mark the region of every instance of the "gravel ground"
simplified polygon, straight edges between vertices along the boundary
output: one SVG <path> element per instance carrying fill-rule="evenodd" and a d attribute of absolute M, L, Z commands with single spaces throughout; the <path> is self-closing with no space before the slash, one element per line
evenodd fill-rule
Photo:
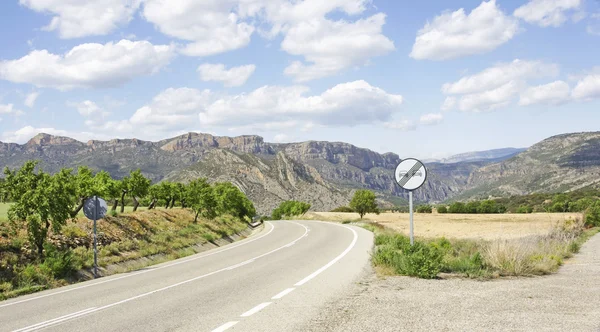
<path fill-rule="evenodd" d="M 339 299 L 328 304 L 319 316 L 307 326 L 298 327 L 298 331 L 478 331 L 591 331 L 600 332 L 600 233 L 584 244 L 580 253 L 565 263 L 558 273 L 542 277 L 503 279 L 491 281 L 479 281 L 462 279 L 424 280 L 406 277 L 390 277 L 383 279 L 376 277 L 371 268 L 365 269 L 361 281 L 357 283 Z"/>

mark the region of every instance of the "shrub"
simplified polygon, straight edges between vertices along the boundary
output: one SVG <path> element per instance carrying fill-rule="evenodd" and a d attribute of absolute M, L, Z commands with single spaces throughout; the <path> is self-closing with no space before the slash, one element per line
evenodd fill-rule
<path fill-rule="evenodd" d="M 93 266 L 93 250 L 89 248 L 82 247 L 78 247 L 72 250 L 72 265 L 74 270 L 78 270 L 89 267 Z"/>
<path fill-rule="evenodd" d="M 418 206 L 416 210 L 417 213 L 432 213 L 432 206 L 430 205 L 420 205 L 422 206 Z"/>
<path fill-rule="evenodd" d="M 341 206 L 336 208 L 332 210 L 330 211 L 332 212 L 336 212 L 351 213 L 355 212 L 352 208 L 345 206 Z"/>
<path fill-rule="evenodd" d="M 45 244 L 44 247 L 46 252 L 46 256 L 43 265 L 47 267 L 52 273 L 55 278 L 63 278 L 68 276 L 74 271 L 73 262 L 73 257 L 71 249 L 61 250 L 50 244 Z"/>
<path fill-rule="evenodd" d="M 525 214 L 534 212 L 533 211 L 533 208 L 529 206 L 523 205 L 521 205 L 516 211 L 516 213 L 521 213 Z"/>
<path fill-rule="evenodd" d="M 18 272 L 17 280 L 20 287 L 28 287 L 38 285 L 44 286 L 49 285 L 53 282 L 53 274 L 51 270 L 48 266 L 42 264 L 40 265 L 28 265 Z"/>
<path fill-rule="evenodd" d="M 437 210 L 438 213 L 443 214 L 447 213 L 448 212 L 448 208 L 445 206 L 440 206 Z"/>
<path fill-rule="evenodd" d="M 74 224 L 70 224 L 66 226 L 65 226 L 61 229 L 61 233 L 70 239 L 83 238 L 87 237 L 87 233 L 81 229 L 81 228 Z"/>
<path fill-rule="evenodd" d="M 462 213 L 466 213 L 466 208 L 464 203 L 460 202 L 456 202 L 451 204 L 448 210 L 449 213 L 458 214 Z"/>
<path fill-rule="evenodd" d="M 396 273 L 403 275 L 413 276 L 428 279 L 435 278 L 440 271 L 442 266 L 443 250 L 439 249 L 447 244 L 439 243 L 436 245 L 431 245 L 416 241 L 412 247 L 409 238 L 400 234 L 378 234 L 375 239 L 375 244 L 378 246 L 373 255 L 373 264 L 393 268 Z"/>
<path fill-rule="evenodd" d="M 587 226 L 591 226 L 596 227 L 600 226 L 600 203 L 598 202 L 597 201 L 594 205 L 588 208 L 585 213 L 585 225 Z"/>

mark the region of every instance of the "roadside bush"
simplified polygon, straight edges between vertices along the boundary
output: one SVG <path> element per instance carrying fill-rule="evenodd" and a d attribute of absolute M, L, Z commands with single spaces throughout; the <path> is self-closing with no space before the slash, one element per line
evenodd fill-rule
<path fill-rule="evenodd" d="M 353 213 L 355 212 L 352 208 L 345 206 L 341 206 L 329 211 L 332 212 L 338 212 L 349 213 Z"/>
<path fill-rule="evenodd" d="M 588 208 L 587 209 L 585 213 L 585 224 L 586 226 L 599 227 L 600 225 L 600 202 L 595 202 L 594 205 Z"/>
<path fill-rule="evenodd" d="M 439 208 L 438 206 L 437 212 L 441 214 L 442 214 L 448 213 L 448 208 L 445 206 L 440 206 Z"/>
<path fill-rule="evenodd" d="M 60 250 L 53 245 L 49 244 L 45 244 L 44 248 L 46 252 L 46 256 L 43 265 L 47 267 L 52 273 L 55 278 L 63 278 L 69 276 L 73 272 L 74 272 L 72 251 L 69 249 L 64 250 Z"/>
<path fill-rule="evenodd" d="M 277 208 L 273 210 L 272 215 L 272 219 L 277 220 L 281 219 L 285 216 L 289 217 L 302 215 L 306 213 L 310 209 L 311 205 L 307 203 L 303 202 L 295 201 L 285 201 L 280 204 Z"/>
<path fill-rule="evenodd" d="M 376 236 L 375 243 L 378 246 L 373 255 L 373 263 L 376 265 L 390 267 L 398 274 L 423 278 L 428 279 L 435 278 L 440 271 L 442 266 L 443 251 L 439 247 L 421 242 L 416 241 L 412 247 L 410 244 L 410 239 L 404 235 L 398 234 L 381 234 Z"/>
<path fill-rule="evenodd" d="M 420 205 L 422 206 L 418 206 L 416 210 L 417 213 L 432 213 L 432 206 L 430 205 Z"/>
<path fill-rule="evenodd" d="M 39 265 L 29 265 L 25 266 L 22 270 L 18 272 L 18 283 L 20 287 L 29 287 L 38 285 L 43 286 L 50 285 L 53 281 L 53 274 L 50 268 L 45 265 L 41 264 Z"/>
<path fill-rule="evenodd" d="M 89 267 L 93 266 L 93 250 L 89 248 L 83 247 L 78 247 L 72 250 L 72 266 L 74 270 L 78 270 Z"/>
<path fill-rule="evenodd" d="M 65 226 L 61 229 L 61 233 L 70 239 L 83 238 L 87 237 L 87 233 L 81 229 L 81 228 L 74 224 L 70 224 Z"/>

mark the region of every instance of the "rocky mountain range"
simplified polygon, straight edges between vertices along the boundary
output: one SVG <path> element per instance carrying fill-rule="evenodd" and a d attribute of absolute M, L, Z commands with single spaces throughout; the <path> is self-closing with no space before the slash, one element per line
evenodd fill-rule
<path fill-rule="evenodd" d="M 45 171 L 54 172 L 63 167 L 89 166 L 96 170 L 107 170 L 114 178 L 121 178 L 137 167 L 155 182 L 166 180 L 186 182 L 197 177 L 206 177 L 211 181 L 231 181 L 243 190 L 255 203 L 259 212 L 268 213 L 283 200 L 296 199 L 310 202 L 315 210 L 328 210 L 348 203 L 354 190 L 361 188 L 371 189 L 376 192 L 382 205 L 389 206 L 405 203 L 409 194 L 394 182 L 394 169 L 401 159 L 398 155 L 391 153 L 382 154 L 345 143 L 312 141 L 282 144 L 264 142 L 261 136 L 222 137 L 199 133 L 191 133 L 156 142 L 133 139 L 116 139 L 109 141 L 91 141 L 84 143 L 70 138 L 39 134 L 25 144 L 0 143 L 0 167 L 20 167 L 26 160 L 39 159 Z M 427 163 L 429 175 L 425 185 L 414 193 L 417 202 L 439 202 L 455 198 L 487 197 L 491 195 L 517 194 L 538 191 L 569 190 L 597 184 L 600 161 L 600 133 L 581 133 L 552 137 L 516 155 L 507 149 L 500 158 L 496 152 L 487 153 L 495 158 L 475 158 L 469 161 Z"/>

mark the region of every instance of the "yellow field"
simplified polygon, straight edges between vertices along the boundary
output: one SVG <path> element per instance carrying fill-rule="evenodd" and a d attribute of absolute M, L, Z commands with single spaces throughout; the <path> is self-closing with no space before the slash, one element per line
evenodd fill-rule
<path fill-rule="evenodd" d="M 414 227 L 415 237 L 422 237 L 431 238 L 436 237 L 484 239 L 488 240 L 518 238 L 533 235 L 540 235 L 545 234 L 556 224 L 568 219 L 583 218 L 580 213 L 550 213 L 516 214 L 424 214 L 414 213 Z M 365 220 L 376 222 L 409 235 L 409 213 L 383 213 L 379 215 L 369 214 L 364 217 Z M 359 218 L 357 213 L 310 212 L 305 215 L 306 219 L 334 221 L 355 220 Z"/>

